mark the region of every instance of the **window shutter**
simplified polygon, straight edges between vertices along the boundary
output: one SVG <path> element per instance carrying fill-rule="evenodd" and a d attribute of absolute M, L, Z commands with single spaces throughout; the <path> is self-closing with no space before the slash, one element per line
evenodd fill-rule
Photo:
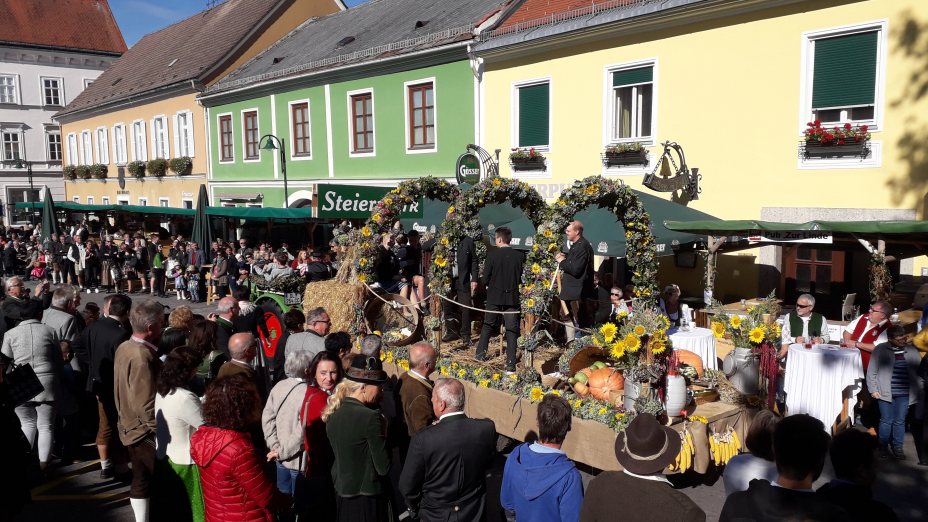
<path fill-rule="evenodd" d="M 194 138 L 194 120 L 192 112 L 187 111 L 185 119 L 186 123 L 185 127 L 186 129 L 187 147 L 187 155 L 192 158 L 195 157 Z"/>
<path fill-rule="evenodd" d="M 529 86 L 519 88 L 519 96 L 518 147 L 544 146 L 549 144 L 549 107 L 550 96 L 548 83 Z"/>
<path fill-rule="evenodd" d="M 653 81 L 653 67 L 649 66 L 639 68 L 617 71 L 613 73 L 613 87 L 618 87 L 645 83 Z"/>
<path fill-rule="evenodd" d="M 180 137 L 181 134 L 179 124 L 179 117 L 176 113 L 173 117 L 173 143 L 175 154 L 177 157 L 181 156 Z"/>
<path fill-rule="evenodd" d="M 868 32 L 815 40 L 814 45 L 814 62 L 812 108 L 819 109 L 873 105 L 875 98 L 875 90 L 877 59 L 877 31 Z"/>

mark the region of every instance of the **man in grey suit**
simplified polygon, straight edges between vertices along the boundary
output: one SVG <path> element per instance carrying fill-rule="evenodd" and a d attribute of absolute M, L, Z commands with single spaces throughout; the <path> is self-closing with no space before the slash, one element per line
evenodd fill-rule
<path fill-rule="evenodd" d="M 329 333 L 331 326 L 330 318 L 325 309 L 321 307 L 317 307 L 309 312 L 307 319 L 306 329 L 302 332 L 296 333 L 289 336 L 285 348 L 285 357 L 289 357 L 290 354 L 297 351 L 309 351 L 313 357 L 319 353 L 325 350 L 325 338 Z"/>
<path fill-rule="evenodd" d="M 49 327 L 55 332 L 57 341 L 66 341 L 72 344 L 86 326 L 82 316 L 77 311 L 81 301 L 80 294 L 74 286 L 65 285 L 57 288 L 52 294 L 51 305 L 43 314 L 42 323 Z"/>

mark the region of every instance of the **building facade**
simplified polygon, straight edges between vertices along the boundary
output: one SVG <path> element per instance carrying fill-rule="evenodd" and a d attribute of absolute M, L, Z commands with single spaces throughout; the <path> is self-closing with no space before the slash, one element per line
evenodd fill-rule
<path fill-rule="evenodd" d="M 274 207 L 319 205 L 318 186 L 332 184 L 394 186 L 403 180 L 423 176 L 453 177 L 455 159 L 475 140 L 476 80 L 467 51 L 479 24 L 492 24 L 499 14 L 497 1 L 478 0 L 449 11 L 450 0 L 425 4 L 412 0 L 394 0 L 370 3 L 309 22 L 212 87 L 199 98 L 208 111 L 212 200 L 224 204 Z M 284 143 L 284 163 L 278 150 L 266 149 L 269 133 Z M 286 163 L 286 197 L 282 165 Z"/>
<path fill-rule="evenodd" d="M 2 143 L 0 154 L 0 199 L 3 209 L 0 221 L 3 225 L 18 227 L 31 224 L 34 218 L 30 212 L 16 208 L 16 203 L 41 200 L 47 186 L 56 200 L 64 197 L 64 184 L 60 175 L 64 149 L 64 137 L 53 115 L 73 100 L 127 49 L 106 1 L 69 3 L 62 6 L 50 1 L 33 2 L 29 10 L 22 2 L 3 0 L 0 4 L 0 11 L 11 17 L 0 25 L 0 136 Z M 85 31 L 75 32 L 42 30 L 72 17 L 81 17 Z"/>
<path fill-rule="evenodd" d="M 481 81 L 481 139 L 485 148 L 533 148 L 547 158 L 542 168 L 515 171 L 501 160 L 501 174 L 526 179 L 553 196 L 559 187 L 594 173 L 616 178 L 636 187 L 653 170 L 667 140 L 683 146 L 689 166 L 700 168 L 702 193 L 690 206 L 724 219 L 760 219 L 772 221 L 922 219 L 928 186 L 925 140 L 920 138 L 928 127 L 924 53 L 928 23 L 928 4 L 914 0 L 871 0 L 849 3 L 781 0 L 732 2 L 709 0 L 682 0 L 674 2 L 601 2 L 551 13 L 549 3 L 527 0 L 514 15 L 475 47 L 484 71 Z M 866 281 L 866 253 L 834 252 L 827 246 L 804 244 L 765 248 L 730 258 L 722 296 L 777 289 L 789 299 L 806 290 L 830 303 L 841 299 L 854 280 Z M 871 137 L 863 154 L 837 156 L 807 154 L 803 133 L 817 120 L 827 129 L 865 126 Z M 608 167 L 605 156 L 607 146 L 639 144 L 647 151 L 647 163 Z M 700 279 L 663 262 L 663 283 L 693 281 L 685 293 L 701 296 Z M 925 264 L 923 256 L 896 266 L 905 275 Z"/>
<path fill-rule="evenodd" d="M 200 186 L 207 182 L 208 156 L 206 112 L 196 99 L 199 93 L 308 19 L 345 9 L 341 0 L 230 0 L 144 37 L 101 77 L 99 83 L 55 116 L 61 122 L 65 165 L 78 167 L 105 166 L 105 175 L 95 174 L 104 168 L 79 169 L 75 178 L 65 181 L 65 199 L 86 204 L 124 204 L 192 208 Z M 164 168 L 165 162 L 178 168 Z"/>

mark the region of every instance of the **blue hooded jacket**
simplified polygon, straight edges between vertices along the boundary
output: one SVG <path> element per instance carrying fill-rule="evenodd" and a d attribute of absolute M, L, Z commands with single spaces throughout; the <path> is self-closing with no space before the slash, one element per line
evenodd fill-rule
<path fill-rule="evenodd" d="M 525 443 L 516 447 L 509 456 L 505 464 L 501 494 L 501 504 L 506 509 L 515 512 L 517 522 L 578 522 L 583 498 L 583 491 L 581 477 L 575 465 L 563 452 L 531 443 Z"/>

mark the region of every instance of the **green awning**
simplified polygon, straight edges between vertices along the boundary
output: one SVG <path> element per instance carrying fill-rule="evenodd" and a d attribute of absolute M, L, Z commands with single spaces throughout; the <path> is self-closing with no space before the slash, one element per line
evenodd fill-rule
<path fill-rule="evenodd" d="M 928 234 L 928 221 L 811 221 L 803 223 L 787 223 L 753 220 L 692 220 L 688 221 L 678 220 L 664 220 L 664 226 L 671 230 L 690 233 L 710 235 L 751 235 L 755 232 L 772 231 L 782 232 L 787 231 L 814 231 L 856 235 L 861 237 L 899 235 Z"/>
<path fill-rule="evenodd" d="M 424 199 L 422 206 L 422 217 L 417 217 L 401 218 L 400 222 L 406 232 L 415 229 L 422 233 L 426 232 L 437 233 L 440 229 L 441 225 L 447 214 L 447 210 L 450 205 L 449 203 L 437 200 Z"/>
<path fill-rule="evenodd" d="M 105 205 L 83 204 L 66 201 L 60 202 L 53 202 L 56 211 L 65 210 L 76 212 L 103 212 L 111 210 L 116 206 L 114 205 Z M 37 210 L 40 210 L 44 208 L 44 202 L 20 202 L 16 204 L 16 208 L 33 208 Z"/>
<path fill-rule="evenodd" d="M 215 217 L 224 217 L 251 220 L 304 220 L 313 218 L 311 207 L 293 208 L 222 207 L 208 207 L 206 211 L 207 215 Z M 120 212 L 157 215 L 195 216 L 195 209 L 171 207 L 131 205 L 92 205 L 69 202 L 56 202 L 54 207 L 58 210 L 67 210 L 77 212 Z M 26 203 L 22 202 L 16 204 L 16 208 L 28 208 L 32 207 L 38 210 L 44 208 L 44 202 Z"/>
<path fill-rule="evenodd" d="M 247 207 L 207 207 L 206 214 L 213 217 L 223 217 L 250 220 L 307 220 L 312 218 L 312 207 L 288 208 L 269 208 Z"/>
<path fill-rule="evenodd" d="M 144 214 L 165 215 L 193 216 L 196 212 L 192 209 L 171 207 L 132 205 L 113 205 L 112 211 L 116 212 L 139 213 Z"/>

